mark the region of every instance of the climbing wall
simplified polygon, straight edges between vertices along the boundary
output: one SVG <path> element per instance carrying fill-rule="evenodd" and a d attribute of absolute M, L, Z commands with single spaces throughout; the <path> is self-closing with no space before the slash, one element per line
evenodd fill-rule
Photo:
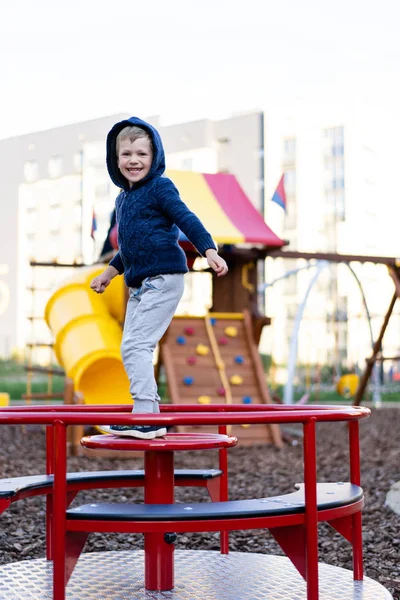
<path fill-rule="evenodd" d="M 246 313 L 211 313 L 205 317 L 175 317 L 162 341 L 160 359 L 165 369 L 170 397 L 173 404 L 219 404 L 223 403 L 244 404 L 272 403 L 266 384 L 264 372 L 258 350 L 253 338 L 250 316 Z M 238 437 L 241 443 L 273 443 L 280 444 L 280 435 L 278 426 L 256 425 L 231 426 L 230 433 Z M 180 431 L 192 431 L 202 428 L 184 427 Z"/>

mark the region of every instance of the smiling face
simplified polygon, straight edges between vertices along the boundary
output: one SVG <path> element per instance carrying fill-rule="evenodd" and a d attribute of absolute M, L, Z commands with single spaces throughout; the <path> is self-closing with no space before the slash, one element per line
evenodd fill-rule
<path fill-rule="evenodd" d="M 130 188 L 131 187 L 146 177 L 150 170 L 153 158 L 153 153 L 150 141 L 148 137 L 141 137 L 132 142 L 127 138 L 120 139 L 118 153 L 118 167 L 122 174 L 128 180 Z"/>

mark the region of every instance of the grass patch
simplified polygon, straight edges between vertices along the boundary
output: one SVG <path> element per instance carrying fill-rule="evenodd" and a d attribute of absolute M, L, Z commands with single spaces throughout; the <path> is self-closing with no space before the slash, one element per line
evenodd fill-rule
<path fill-rule="evenodd" d="M 11 399 L 16 400 L 21 400 L 23 394 L 27 394 L 27 374 L 24 364 L 17 361 L 8 359 L 4 360 L 0 360 L 0 392 L 8 393 Z M 31 389 L 32 393 L 48 393 L 48 379 L 46 375 L 34 373 L 32 378 Z M 51 393 L 59 393 L 63 392 L 64 386 L 64 376 L 52 376 L 52 388 Z"/>
<path fill-rule="evenodd" d="M 11 399 L 17 400 L 21 400 L 23 394 L 26 394 L 26 377 L 24 381 L 17 381 L 10 379 L 2 379 L 0 381 L 0 392 L 4 392 L 9 394 Z M 33 381 L 31 385 L 31 391 L 34 393 L 47 393 L 48 389 L 47 379 L 43 381 Z M 52 387 L 52 393 L 56 393 L 63 392 L 64 386 L 64 378 L 59 377 L 57 378 L 53 378 Z"/>
<path fill-rule="evenodd" d="M 324 389 L 317 392 L 315 390 L 311 390 L 307 404 L 315 404 L 352 405 L 354 398 L 345 398 L 336 392 L 336 390 L 328 390 Z M 382 402 L 400 402 L 400 391 L 388 391 L 386 390 L 381 392 L 381 398 Z M 307 392 L 304 387 L 300 389 L 295 389 L 293 395 L 295 403 L 299 401 L 302 396 Z M 279 386 L 273 390 L 283 401 L 284 394 L 284 390 L 283 386 Z M 369 392 L 365 394 L 363 402 L 372 402 L 372 394 Z"/>
<path fill-rule="evenodd" d="M 24 365 L 13 360 L 7 359 L 0 359 L 0 381 L 7 377 L 14 376 L 26 376 L 26 373 L 24 369 Z"/>

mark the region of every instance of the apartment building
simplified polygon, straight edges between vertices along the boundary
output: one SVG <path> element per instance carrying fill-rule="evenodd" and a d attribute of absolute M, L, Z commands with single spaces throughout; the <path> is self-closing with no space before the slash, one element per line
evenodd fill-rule
<path fill-rule="evenodd" d="M 290 117 L 268 115 L 265 128 L 266 197 L 270 198 L 282 172 L 285 176 L 287 203 L 286 213 L 274 203 L 266 202 L 266 215 L 269 225 L 282 237 L 290 242 L 290 249 L 306 252 L 324 252 L 359 255 L 396 256 L 400 250 L 397 236 L 393 235 L 392 221 L 399 212 L 386 188 L 389 166 L 385 160 L 389 151 L 372 127 L 373 119 L 365 121 L 358 115 L 324 111 L 320 114 L 309 112 Z M 273 324 L 263 340 L 263 350 L 272 354 L 278 364 L 287 364 L 295 319 L 300 306 L 309 292 L 298 338 L 297 361 L 303 364 L 359 365 L 363 369 L 366 357 L 371 351 L 371 333 L 359 282 L 367 299 L 373 336 L 376 338 L 393 292 L 393 284 L 385 267 L 372 264 L 351 263 L 351 270 L 343 265 L 330 265 L 323 268 L 311 287 L 317 268 L 303 260 L 266 259 L 266 282 L 277 282 L 266 288 L 267 313 L 273 318 Z M 389 354 L 399 354 L 399 317 L 395 315 L 385 337 L 385 346 Z"/>
<path fill-rule="evenodd" d="M 30 260 L 45 263 L 55 261 L 62 264 L 90 264 L 98 258 L 108 229 L 111 214 L 118 191 L 109 179 L 105 164 L 105 136 L 114 123 L 131 115 L 117 114 L 111 116 L 52 129 L 0 141 L 0 197 L 2 217 L 0 221 L 0 356 L 8 356 L 17 348 L 22 349 L 26 343 L 49 343 L 49 333 L 42 319 L 44 307 L 54 283 L 73 272 L 73 268 L 49 267 L 30 267 Z M 163 126 L 157 116 L 146 119 L 159 129 L 165 145 L 167 168 L 192 170 L 212 173 L 220 171 L 234 173 L 250 199 L 259 210 L 264 211 L 263 113 L 253 112 L 217 121 L 205 120 Z M 192 279 L 188 283 L 182 305 L 187 312 L 193 304 L 195 310 L 200 310 L 199 305 L 209 303 L 210 285 L 206 285 L 208 298 L 200 302 L 199 288 L 204 289 L 204 281 Z M 45 362 L 44 351 L 38 351 L 37 356 Z M 96 229 L 93 233 L 93 216 L 96 220 Z"/>

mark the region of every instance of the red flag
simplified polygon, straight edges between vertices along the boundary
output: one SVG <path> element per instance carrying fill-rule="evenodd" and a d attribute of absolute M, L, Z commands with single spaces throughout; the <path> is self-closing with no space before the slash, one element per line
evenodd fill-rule
<path fill-rule="evenodd" d="M 91 235 L 92 239 L 95 240 L 95 233 L 97 229 L 97 221 L 94 209 L 93 208 L 92 216 Z"/>
<path fill-rule="evenodd" d="M 284 175 L 282 175 L 280 179 L 277 187 L 273 195 L 272 200 L 272 201 L 276 203 L 283 208 L 286 213 L 287 202 L 286 199 L 286 195 L 284 185 Z"/>

